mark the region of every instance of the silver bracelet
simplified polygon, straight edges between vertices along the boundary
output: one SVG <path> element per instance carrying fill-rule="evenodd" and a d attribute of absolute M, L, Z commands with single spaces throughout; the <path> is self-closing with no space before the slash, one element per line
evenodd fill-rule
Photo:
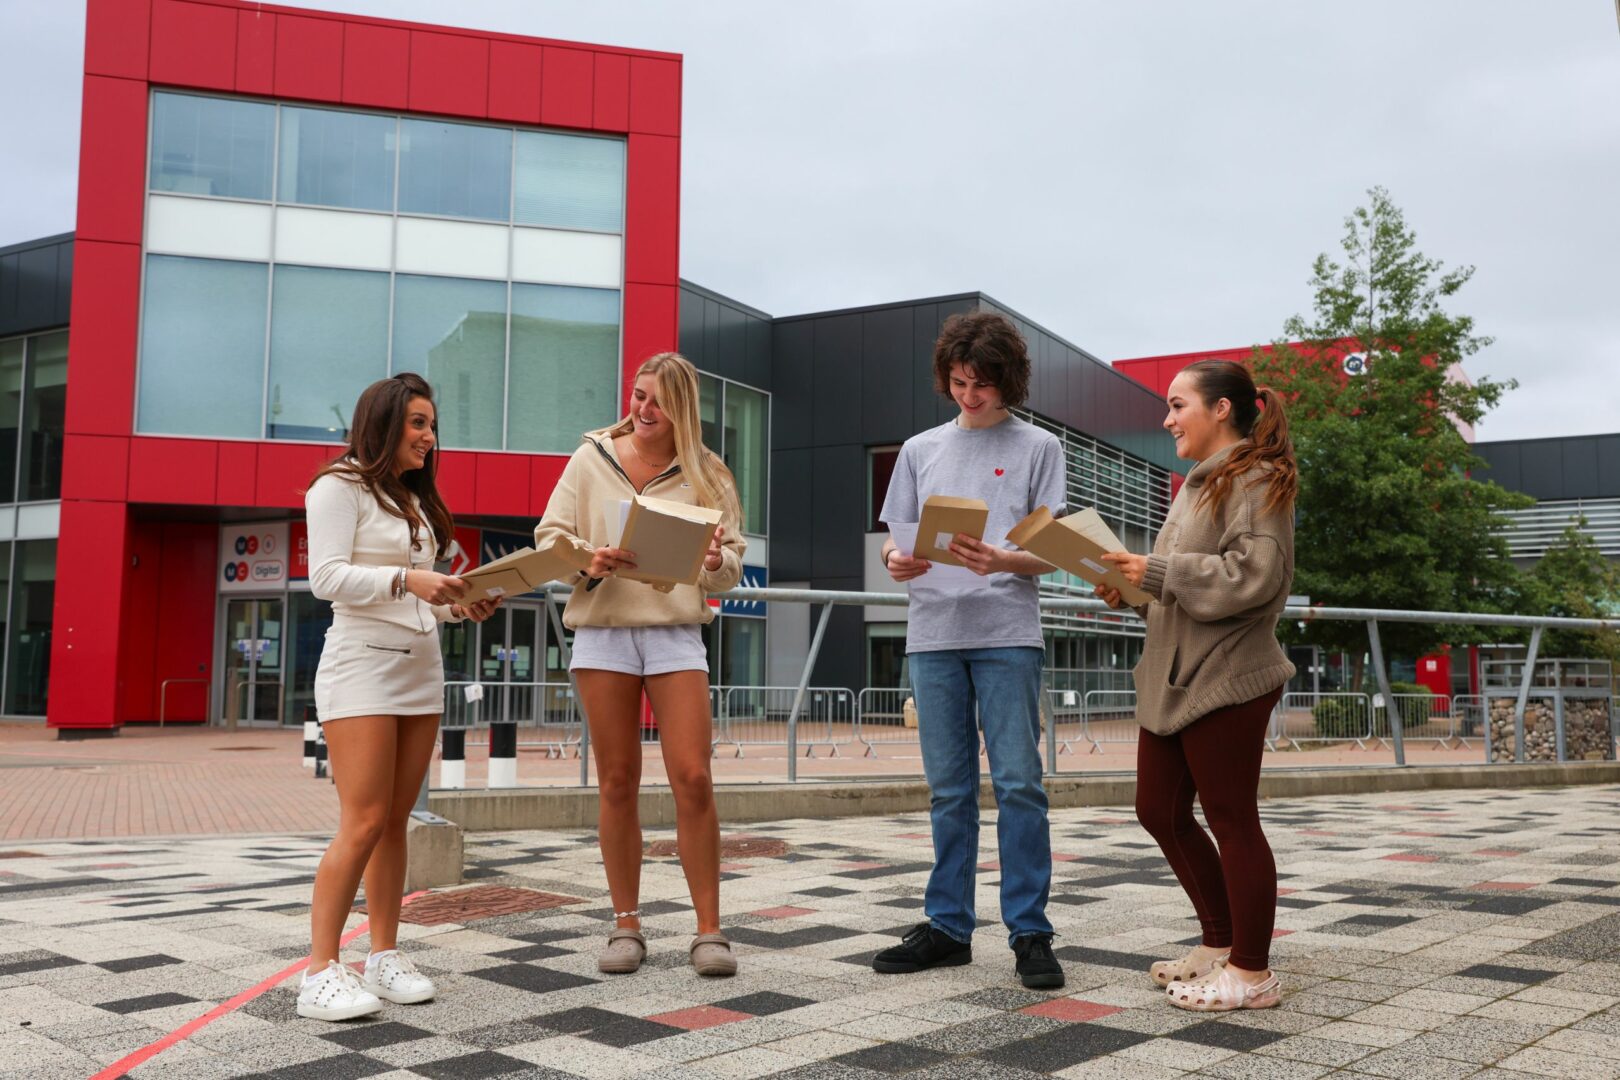
<path fill-rule="evenodd" d="M 614 917 L 619 918 L 640 917 L 639 907 L 625 912 L 614 912 Z"/>
<path fill-rule="evenodd" d="M 400 569 L 393 586 L 393 599 L 398 600 L 403 599 L 406 593 L 405 585 L 407 576 L 409 571 L 409 567 L 404 567 Z"/>

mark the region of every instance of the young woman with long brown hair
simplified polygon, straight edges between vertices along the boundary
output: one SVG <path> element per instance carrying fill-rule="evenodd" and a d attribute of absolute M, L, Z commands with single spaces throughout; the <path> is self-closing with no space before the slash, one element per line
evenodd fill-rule
<path fill-rule="evenodd" d="M 327 633 L 316 676 L 315 697 L 341 806 L 339 829 L 317 869 L 311 910 L 312 950 L 296 1003 L 299 1016 L 336 1021 L 378 1012 L 382 998 L 399 1004 L 427 1001 L 435 994 L 433 983 L 396 949 L 406 861 L 406 826 L 431 758 L 443 701 L 443 673 L 437 626 L 442 620 L 487 620 L 499 601 L 459 605 L 466 583 L 433 570 L 434 560 L 445 558 L 454 536 L 452 518 L 436 487 L 436 413 L 430 385 L 417 374 L 403 373 L 368 386 L 356 403 L 346 451 L 318 471 L 306 494 L 311 592 L 333 604 L 333 624 Z M 371 946 L 363 980 L 339 960 L 340 936 L 363 875 Z"/>
<path fill-rule="evenodd" d="M 599 969 L 608 973 L 633 973 L 647 954 L 640 929 L 639 896 L 642 844 L 637 805 L 642 763 L 639 717 L 643 692 L 652 705 L 676 810 L 678 847 L 696 915 L 698 933 L 689 946 L 689 960 L 700 975 L 727 976 L 736 972 L 736 960 L 719 924 L 719 833 L 710 768 L 712 736 L 707 657 L 700 628 L 715 617 L 706 595 L 734 588 L 742 573 L 741 511 L 734 481 L 719 457 L 702 445 L 697 372 L 683 356 L 665 352 L 645 361 L 636 374 L 628 415 L 612 427 L 587 433 L 565 468 L 535 533 L 537 548 L 563 538 L 591 557 L 565 608 L 564 623 L 575 632 L 571 663 L 586 715 L 598 772 L 599 840 L 616 922 L 599 960 Z M 612 545 L 620 503 L 638 494 L 721 510 L 722 522 L 710 544 L 697 584 L 663 589 L 613 575 L 635 567 L 635 553 Z"/>
<path fill-rule="evenodd" d="M 1293 578 L 1293 509 L 1299 478 L 1282 399 L 1271 388 L 1258 388 L 1242 364 L 1202 360 L 1183 369 L 1169 387 L 1165 428 L 1174 436 L 1177 456 L 1197 462 L 1173 503 L 1150 556 L 1114 552 L 1104 557 L 1155 599 L 1139 610 L 1148 623 L 1144 654 L 1134 672 L 1140 725 L 1136 811 L 1140 823 L 1157 841 L 1197 911 L 1203 941 L 1183 958 L 1153 964 L 1151 973 L 1177 1007 L 1201 1012 L 1273 1007 L 1280 1001 L 1280 984 L 1268 967 L 1276 903 L 1276 869 L 1258 814 L 1258 782 L 1268 719 L 1294 669 L 1274 633 Z M 1123 605 L 1118 591 L 1100 585 L 1096 592 L 1115 608 Z M 1192 810 L 1197 797 L 1216 842 L 1197 823 Z"/>

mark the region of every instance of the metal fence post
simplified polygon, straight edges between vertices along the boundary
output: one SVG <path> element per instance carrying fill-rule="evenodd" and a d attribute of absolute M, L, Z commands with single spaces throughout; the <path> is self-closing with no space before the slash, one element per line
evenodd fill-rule
<path fill-rule="evenodd" d="M 796 692 L 788 720 L 787 735 L 788 780 L 793 783 L 797 777 L 797 722 L 812 674 L 834 606 L 832 602 L 823 604 L 821 613 Z"/>
<path fill-rule="evenodd" d="M 1523 764 L 1526 760 L 1525 713 L 1543 628 L 1538 625 L 1532 629 L 1527 655 L 1516 702 L 1514 717 L 1515 741 L 1515 761 Z"/>
<path fill-rule="evenodd" d="M 1377 620 L 1369 618 L 1367 625 L 1372 657 L 1391 730 L 1396 766 L 1406 765 L 1404 749 L 1402 720 L 1397 703 L 1391 689 L 1384 660 Z M 1373 716 L 1376 722 L 1376 709 Z"/>
<path fill-rule="evenodd" d="M 567 670 L 574 706 L 580 717 L 580 787 L 589 787 L 589 725 L 579 693 L 577 681 L 571 667 L 571 650 L 567 642 L 555 594 L 547 590 L 546 601 L 549 623 L 556 641 L 562 666 Z"/>

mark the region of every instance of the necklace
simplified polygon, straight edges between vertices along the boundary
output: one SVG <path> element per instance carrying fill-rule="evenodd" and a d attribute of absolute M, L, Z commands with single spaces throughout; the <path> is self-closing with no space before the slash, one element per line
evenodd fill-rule
<path fill-rule="evenodd" d="M 637 448 L 634 434 L 633 433 L 628 436 L 628 444 L 632 452 L 642 463 L 655 470 L 661 470 L 667 467 L 674 459 L 673 455 L 669 460 L 661 464 L 657 464 L 647 461 Z"/>

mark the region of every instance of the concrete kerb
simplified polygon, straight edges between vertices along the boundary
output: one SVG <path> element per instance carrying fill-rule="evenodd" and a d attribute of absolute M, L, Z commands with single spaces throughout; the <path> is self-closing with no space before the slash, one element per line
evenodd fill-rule
<path fill-rule="evenodd" d="M 1288 798 L 1428 790 L 1495 788 L 1533 788 L 1620 783 L 1620 762 L 1428 767 L 1359 768 L 1279 771 L 1261 775 L 1261 798 Z M 726 824 L 805 818 L 824 819 L 853 816 L 877 816 L 927 811 L 929 803 L 928 788 L 922 780 L 865 781 L 716 786 L 715 795 L 720 820 Z M 562 828 L 594 828 L 598 814 L 595 788 L 521 788 L 517 789 L 437 791 L 430 793 L 430 808 L 470 832 Z M 1125 773 L 1046 778 L 1050 804 L 1055 808 L 1135 805 L 1135 774 Z M 641 820 L 646 825 L 674 825 L 674 802 L 668 788 L 648 787 L 640 795 Z M 981 805 L 993 809 L 993 794 L 988 781 L 983 782 Z"/>

